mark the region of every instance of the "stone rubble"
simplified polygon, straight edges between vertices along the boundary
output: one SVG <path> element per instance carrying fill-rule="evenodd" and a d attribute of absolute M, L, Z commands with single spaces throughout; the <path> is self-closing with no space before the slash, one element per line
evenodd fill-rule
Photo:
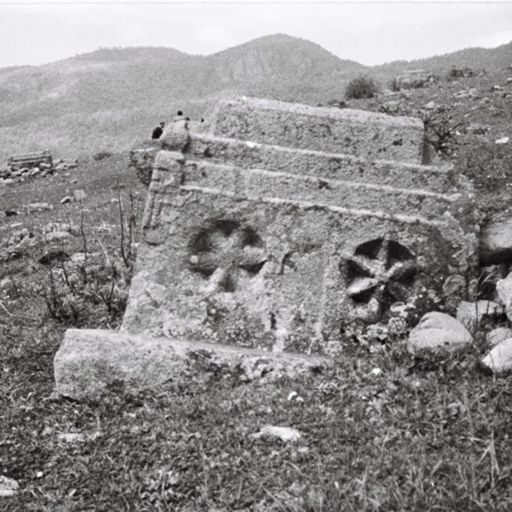
<path fill-rule="evenodd" d="M 77 159 L 60 159 L 55 161 L 53 166 L 47 163 L 41 163 L 37 166 L 33 167 L 24 167 L 20 168 L 15 165 L 13 166 L 6 164 L 0 167 L 0 186 L 13 184 L 23 182 L 28 179 L 39 178 L 55 175 L 55 173 L 62 173 L 79 168 L 79 164 Z"/>

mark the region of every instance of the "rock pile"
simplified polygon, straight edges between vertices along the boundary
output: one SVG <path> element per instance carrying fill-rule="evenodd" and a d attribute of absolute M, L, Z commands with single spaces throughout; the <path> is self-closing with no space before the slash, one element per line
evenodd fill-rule
<path fill-rule="evenodd" d="M 63 172 L 78 168 L 78 159 L 58 159 L 55 163 L 41 162 L 34 166 L 26 165 L 22 166 L 15 160 L 11 160 L 1 168 L 0 166 L 0 185 L 7 185 L 13 183 L 22 182 L 30 178 L 51 176 L 56 172 Z"/>

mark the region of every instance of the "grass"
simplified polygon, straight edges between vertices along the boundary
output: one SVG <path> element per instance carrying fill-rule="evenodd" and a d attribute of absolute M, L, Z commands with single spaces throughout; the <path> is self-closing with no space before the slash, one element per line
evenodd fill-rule
<path fill-rule="evenodd" d="M 47 325 L 43 331 L 24 327 L 17 332 L 2 336 L 0 358 L 3 375 L 0 404 L 4 412 L 1 419 L 0 472 L 18 480 L 23 491 L 16 497 L 3 499 L 7 511 L 64 511 L 265 510 L 306 511 L 441 510 L 510 510 L 512 503 L 511 487 L 512 455 L 509 449 L 512 384 L 508 377 L 493 379 L 475 370 L 475 353 L 415 360 L 400 347 L 384 347 L 372 354 L 352 346 L 332 371 L 322 375 L 306 375 L 297 380 L 241 385 L 212 374 L 199 375 L 183 388 L 170 383 L 160 389 L 131 394 L 115 386 L 98 401 L 78 403 L 52 397 L 52 358 L 62 336 L 62 329 Z M 296 445 L 250 437 L 264 424 L 292 426 L 304 435 Z M 84 433 L 85 442 L 69 443 L 59 441 L 59 433 Z"/>
<path fill-rule="evenodd" d="M 345 511 L 508 511 L 512 509 L 512 454 L 511 450 L 512 382 L 509 376 L 492 377 L 479 372 L 477 362 L 486 348 L 480 341 L 464 353 L 418 357 L 409 356 L 402 341 L 364 347 L 350 342 L 332 369 L 323 374 L 303 376 L 295 380 L 242 384 L 225 375 L 205 372 L 196 376 L 185 386 L 170 382 L 155 390 L 130 393 L 117 384 L 96 401 L 76 402 L 54 396 L 52 363 L 66 326 L 49 317 L 44 300 L 33 290 L 48 274 L 37 261 L 51 249 L 42 242 L 18 259 L 1 263 L 0 281 L 8 275 L 16 282 L 15 292 L 0 292 L 0 359 L 0 474 L 18 480 L 21 491 L 14 497 L 0 499 L 0 509 L 8 512 L 229 511 L 324 512 Z M 0 240 L 22 225 L 40 236 L 45 223 L 59 221 L 79 225 L 83 214 L 88 251 L 120 258 L 118 194 L 133 191 L 139 219 L 146 192 L 127 168 L 127 155 L 117 155 L 101 160 L 82 161 L 78 171 L 0 189 L 2 209 L 16 209 L 20 215 L 2 218 Z M 480 80 L 483 91 L 488 85 L 485 76 L 432 88 L 418 89 L 406 105 L 413 110 L 430 100 L 448 102 L 454 91 Z M 295 427 L 303 437 L 295 444 L 251 436 L 266 424 Z M 510 176 L 502 163 L 506 148 L 492 150 L 494 186 L 507 184 Z M 107 318 L 100 304 L 81 320 L 81 326 L 116 325 L 116 319 Z M 474 175 L 484 201 L 501 197 L 479 173 Z M 88 194 L 83 203 L 60 205 L 60 199 L 79 187 Z M 482 122 L 483 111 L 469 104 L 454 107 L 457 118 L 472 110 L 471 122 Z M 23 206 L 33 202 L 50 202 L 54 210 L 29 215 Z M 67 241 L 59 248 L 69 254 L 84 249 L 81 235 Z M 504 118 L 497 116 L 489 140 L 504 130 Z M 82 442 L 65 442 L 61 434 L 82 433 Z"/>

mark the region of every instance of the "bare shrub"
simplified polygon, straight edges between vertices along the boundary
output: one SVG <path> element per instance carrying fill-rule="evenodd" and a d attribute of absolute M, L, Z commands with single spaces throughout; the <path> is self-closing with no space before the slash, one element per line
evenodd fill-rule
<path fill-rule="evenodd" d="M 100 240 L 95 240 L 101 251 L 95 253 L 89 252 L 92 245 L 86 236 L 83 215 L 81 220 L 82 251 L 79 258 L 52 261 L 46 266 L 41 265 L 45 272 L 46 277 L 38 290 L 45 303 L 48 314 L 54 320 L 63 325 L 81 327 L 91 324 L 113 328 L 120 323 L 125 310 L 135 261 L 135 252 L 134 229 L 136 222 L 132 193 L 129 194 L 129 208 L 126 213 L 121 196 L 119 192 L 119 248 L 109 253 Z"/>
<path fill-rule="evenodd" d="M 364 99 L 373 98 L 378 91 L 378 87 L 375 81 L 371 77 L 367 76 L 359 76 L 359 77 L 352 79 L 348 84 L 346 88 L 345 95 L 347 99 Z"/>
<path fill-rule="evenodd" d="M 457 129 L 462 123 L 453 121 L 450 115 L 426 113 L 422 116 L 425 129 L 425 136 L 426 140 L 434 149 L 439 156 L 444 159 L 448 159 L 452 157 L 458 144 L 457 137 Z"/>

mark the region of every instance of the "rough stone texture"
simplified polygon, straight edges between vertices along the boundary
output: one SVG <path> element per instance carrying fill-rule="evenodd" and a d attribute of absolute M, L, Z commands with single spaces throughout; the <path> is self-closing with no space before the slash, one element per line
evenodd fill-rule
<path fill-rule="evenodd" d="M 56 393 L 76 399 L 95 396 L 113 383 L 122 384 L 126 390 L 137 390 L 156 386 L 171 380 L 176 381 L 195 373 L 194 366 L 199 358 L 202 370 L 209 365 L 213 371 L 218 371 L 219 366 L 224 366 L 226 370 L 236 372 L 242 380 L 250 380 L 258 375 L 257 366 L 264 366 L 266 375 L 273 372 L 279 375 L 293 375 L 299 372 L 320 368 L 329 365 L 329 360 L 325 358 L 273 353 L 198 342 L 179 341 L 174 339 L 132 335 L 103 330 L 85 330 L 69 329 L 54 359 Z"/>
<path fill-rule="evenodd" d="M 460 302 L 477 265 L 475 225 L 470 223 L 474 206 L 469 189 L 450 169 L 419 165 L 422 134 L 417 121 L 376 114 L 245 99 L 221 104 L 209 133 L 187 133 L 186 126 L 176 127 L 163 136 L 162 146 L 174 149 L 157 153 L 144 220 L 144 241 L 139 248 L 139 261 L 123 326 L 126 331 L 283 351 L 331 354 L 342 344 L 341 325 L 357 317 L 371 323 L 387 316 L 392 303 L 406 301 L 424 286 L 442 293 L 445 281 L 455 275 L 463 284 L 456 288 L 444 286 Z M 344 153 L 359 151 L 366 157 L 384 153 L 401 161 L 377 161 Z M 349 148 L 341 143 L 350 132 L 359 141 Z M 395 147 L 390 140 L 398 134 L 410 143 Z M 390 152 L 379 151 L 391 145 Z"/>
<path fill-rule="evenodd" d="M 501 342 L 497 345 L 482 359 L 481 363 L 483 367 L 488 369 L 495 373 L 503 373 L 512 369 L 512 337 Z"/>
<path fill-rule="evenodd" d="M 486 340 L 488 345 L 492 347 L 509 338 L 512 338 L 512 329 L 504 327 L 498 327 L 488 332 L 486 336 Z"/>
<path fill-rule="evenodd" d="M 500 300 L 505 307 L 505 312 L 510 321 L 512 318 L 512 273 L 509 273 L 506 278 L 497 281 L 496 286 L 496 291 Z"/>
<path fill-rule="evenodd" d="M 260 431 L 252 435 L 252 437 L 257 439 L 266 437 L 273 438 L 277 438 L 284 442 L 299 442 L 302 438 L 302 434 L 297 429 L 289 427 L 267 425 L 262 427 Z"/>
<path fill-rule="evenodd" d="M 214 351 L 215 357 L 276 358 L 290 366 L 301 353 L 314 362 L 312 354 L 332 356 L 343 351 L 343 327 L 357 318 L 369 323 L 389 319 L 391 306 L 398 302 L 407 304 L 421 293 L 432 291 L 456 304 L 463 298 L 478 265 L 475 207 L 470 186 L 450 169 L 421 165 L 424 129 L 418 120 L 357 111 L 317 108 L 272 101 L 245 99 L 220 103 L 207 132 L 192 132 L 186 122 L 173 123 L 162 135 L 154 161 L 143 223 L 143 238 L 138 248 L 138 260 L 121 334 L 109 334 L 102 331 L 69 331 L 54 361 L 58 393 L 74 396 L 91 393 L 117 378 L 130 387 L 152 386 L 182 374 L 189 349 Z M 247 379 L 258 375 L 258 369 L 243 363 Z"/>
<path fill-rule="evenodd" d="M 423 316 L 419 323 L 410 333 L 408 343 L 408 347 L 411 352 L 416 352 L 425 349 L 456 349 L 463 348 L 472 342 L 472 336 L 467 330 L 459 321 L 444 313 L 436 312 L 430 312 Z"/>
<path fill-rule="evenodd" d="M 482 265 L 505 263 L 512 261 L 512 212 L 508 210 L 489 222 L 482 228 L 480 236 L 480 259 Z"/>
<path fill-rule="evenodd" d="M 217 105 L 212 132 L 216 136 L 232 138 L 266 144 L 277 144 L 287 147 L 325 151 L 359 156 L 371 159 L 387 159 L 420 164 L 422 160 L 424 140 L 424 127 L 419 119 L 400 117 L 389 117 L 385 115 L 358 110 L 315 107 L 270 100 L 247 98 L 223 101 Z"/>
<path fill-rule="evenodd" d="M 18 482 L 16 480 L 0 475 L 0 497 L 7 497 L 15 495 L 18 492 L 19 486 Z"/>
<path fill-rule="evenodd" d="M 130 151 L 129 159 L 130 157 L 129 167 L 134 169 L 138 179 L 146 186 L 150 186 L 151 178 L 155 156 L 161 149 L 161 144 L 159 140 L 148 140 L 141 143 L 137 148 Z"/>

